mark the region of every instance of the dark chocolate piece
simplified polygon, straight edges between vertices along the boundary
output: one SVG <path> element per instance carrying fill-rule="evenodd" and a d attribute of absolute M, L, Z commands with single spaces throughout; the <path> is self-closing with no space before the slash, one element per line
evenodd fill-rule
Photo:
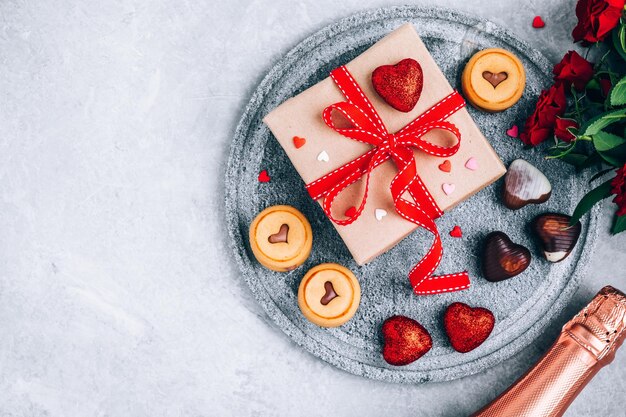
<path fill-rule="evenodd" d="M 321 299 L 320 302 L 322 305 L 326 305 L 330 303 L 334 298 L 338 297 L 338 295 L 335 291 L 332 282 L 328 281 L 326 281 L 324 285 L 325 291 L 326 291 L 324 295 Z"/>
<path fill-rule="evenodd" d="M 575 246 L 580 235 L 582 227 L 580 221 L 572 226 L 569 225 L 571 217 L 567 215 L 558 213 L 546 213 L 536 217 L 533 221 L 532 228 L 535 233 L 540 240 L 543 252 L 547 260 L 551 262 L 559 262 L 567 257 Z"/>
<path fill-rule="evenodd" d="M 273 244 L 278 243 L 288 243 L 288 236 L 289 226 L 286 224 L 282 224 L 280 228 L 278 233 L 270 235 L 268 238 L 268 241 Z"/>
<path fill-rule="evenodd" d="M 493 73 L 489 71 L 485 71 L 482 73 L 482 77 L 486 80 L 491 83 L 494 88 L 494 89 L 502 82 L 508 78 L 508 74 L 505 72 Z"/>
<path fill-rule="evenodd" d="M 531 259 L 531 255 L 529 250 L 523 246 L 513 243 L 505 233 L 497 231 L 489 234 L 485 239 L 482 261 L 482 268 L 484 276 L 488 281 L 495 282 L 501 281 L 517 275 L 524 271 L 529 266 Z"/>

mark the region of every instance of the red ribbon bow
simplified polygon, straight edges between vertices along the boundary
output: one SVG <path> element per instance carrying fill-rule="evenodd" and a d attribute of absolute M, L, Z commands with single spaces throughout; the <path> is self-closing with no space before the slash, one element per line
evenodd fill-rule
<path fill-rule="evenodd" d="M 444 120 L 465 106 L 465 101 L 456 91 L 443 99 L 396 133 L 390 134 L 369 100 L 346 68 L 342 66 L 332 71 L 330 76 L 348 101 L 332 104 L 323 110 L 323 119 L 330 128 L 348 138 L 373 145 L 371 150 L 307 185 L 307 189 L 313 200 L 324 198 L 323 205 L 324 212 L 335 224 L 348 225 L 355 221 L 362 213 L 367 199 L 370 174 L 380 164 L 391 158 L 399 170 L 389 186 L 396 211 L 399 215 L 431 232 L 434 236 L 433 244 L 426 254 L 409 273 L 409 279 L 416 295 L 424 295 L 462 290 L 469 287 L 469 277 L 467 271 L 437 276 L 431 275 L 440 263 L 443 253 L 441 239 L 434 220 L 443 214 L 417 173 L 412 147 L 431 155 L 445 158 L 453 155 L 459 150 L 461 135 L 456 126 Z M 334 200 L 344 189 L 362 177 L 366 176 L 364 195 L 358 208 L 352 216 L 345 219 L 337 219 L 333 217 L 331 208 Z M 424 135 L 436 128 L 451 132 L 458 140 L 456 144 L 450 147 L 439 146 L 421 139 Z M 333 111 L 339 111 L 353 125 L 347 128 L 336 126 L 331 117 Z M 409 193 L 414 202 L 402 197 L 405 192 Z"/>

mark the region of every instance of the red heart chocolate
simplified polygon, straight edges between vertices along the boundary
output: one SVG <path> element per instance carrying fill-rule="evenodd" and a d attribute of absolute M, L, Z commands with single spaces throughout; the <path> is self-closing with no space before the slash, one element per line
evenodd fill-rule
<path fill-rule="evenodd" d="M 400 366 L 414 362 L 430 350 L 432 346 L 432 340 L 430 335 L 426 329 L 418 322 L 405 316 L 396 315 L 389 318 L 383 323 L 382 329 L 382 333 L 384 340 L 384 344 L 382 352 L 384 360 L 391 365 Z"/>
<path fill-rule="evenodd" d="M 423 86 L 423 73 L 420 64 L 413 59 L 407 58 L 394 65 L 387 65 L 381 66 L 375 69 L 372 74 L 372 83 L 375 90 L 389 105 L 398 110 L 404 112 L 409 112 L 414 108 L 420 97 Z"/>
<path fill-rule="evenodd" d="M 524 271 L 529 266 L 531 259 L 531 255 L 529 250 L 524 246 L 513 243 L 505 233 L 497 231 L 491 233 L 486 237 L 483 251 L 482 266 L 483 273 L 486 279 L 493 282 L 501 281 L 517 275 Z"/>
<path fill-rule="evenodd" d="M 463 353 L 469 352 L 482 344 L 488 337 L 494 328 L 495 318 L 492 312 L 487 309 L 480 307 L 473 308 L 464 303 L 456 302 L 448 307 L 444 314 L 444 327 L 453 348 L 457 351 Z"/>

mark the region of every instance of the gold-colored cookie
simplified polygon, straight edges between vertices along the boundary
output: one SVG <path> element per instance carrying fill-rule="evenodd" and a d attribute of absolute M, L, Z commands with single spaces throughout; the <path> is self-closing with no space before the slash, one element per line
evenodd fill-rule
<path fill-rule="evenodd" d="M 492 48 L 483 50 L 475 54 L 466 65 L 462 75 L 462 88 L 466 99 L 477 108 L 490 112 L 496 112 L 504 110 L 514 105 L 521 97 L 525 87 L 526 77 L 524 68 L 520 60 L 510 52 L 499 48 Z"/>
<path fill-rule="evenodd" d="M 285 205 L 279 205 L 266 208 L 254 219 L 250 227 L 249 234 L 250 244 L 255 257 L 264 266 L 275 271 L 284 272 L 292 270 L 301 265 L 309 257 L 312 245 L 312 230 L 310 224 L 304 215 L 293 207 Z"/>
<path fill-rule="evenodd" d="M 345 323 L 353 317 L 360 303 L 360 286 L 356 277 L 350 270 L 338 264 L 326 263 L 317 266 L 309 270 L 302 279 L 298 292 L 298 304 L 304 316 L 313 323 L 323 327 L 336 327 Z"/>

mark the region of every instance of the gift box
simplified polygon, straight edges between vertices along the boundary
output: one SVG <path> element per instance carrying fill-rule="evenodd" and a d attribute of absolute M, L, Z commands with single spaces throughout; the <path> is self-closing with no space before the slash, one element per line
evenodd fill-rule
<path fill-rule="evenodd" d="M 263 119 L 287 154 L 312 195 L 321 203 L 358 265 L 365 264 L 391 248 L 418 227 L 435 228 L 434 223 L 406 214 L 414 211 L 416 217 L 422 212 L 434 220 L 443 211 L 448 210 L 501 177 L 506 169 L 465 108 L 463 100 L 452 88 L 412 26 L 405 24 L 389 34 L 329 77 L 283 103 Z M 378 66 L 395 64 L 406 58 L 412 58 L 420 64 L 423 75 L 423 89 L 415 107 L 409 112 L 398 111 L 385 102 L 376 92 L 372 84 L 372 73 Z M 405 173 L 416 168 L 415 180 L 403 178 L 405 186 L 394 194 L 390 188 L 401 171 Z M 408 125 L 413 142 L 400 144 Z M 381 124 L 396 135 L 374 134 Z M 319 181 L 329 179 L 324 195 L 320 194 Z M 363 123 L 358 122 L 359 113 L 367 114 Z M 441 148 L 429 148 L 423 141 L 441 146 Z M 413 159 L 414 163 L 407 160 L 407 148 Z M 450 102 L 462 103 L 451 109 Z M 350 122 L 350 111 L 357 120 Z M 438 149 L 453 150 L 439 153 Z M 355 174 L 354 165 L 360 166 Z M 425 186 L 422 195 L 416 196 Z M 342 117 L 335 120 L 335 113 Z M 439 117 L 430 117 L 438 112 Z"/>

